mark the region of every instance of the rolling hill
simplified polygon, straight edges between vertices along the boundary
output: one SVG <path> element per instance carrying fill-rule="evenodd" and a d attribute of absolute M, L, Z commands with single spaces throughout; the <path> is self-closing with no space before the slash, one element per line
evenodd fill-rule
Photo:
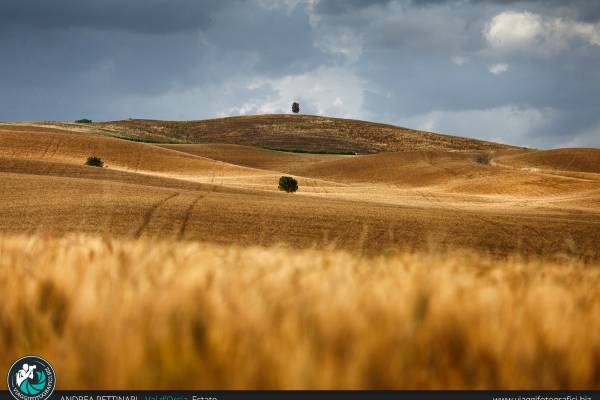
<path fill-rule="evenodd" d="M 363 122 L 304 116 L 259 116 L 176 123 L 138 120 L 95 124 L 38 123 L 0 124 L 0 165 L 2 204 L 0 208 L 0 231 L 10 233 L 97 233 L 126 237 L 147 237 L 208 241 L 222 244 L 261 245 L 282 245 L 301 248 L 327 246 L 372 254 L 402 248 L 468 248 L 500 255 L 515 253 L 543 255 L 569 253 L 588 259 L 600 258 L 600 175 L 594 168 L 600 160 L 597 149 L 566 149 L 558 151 L 538 151 Z M 304 154 L 266 150 L 270 147 L 361 150 L 365 155 Z M 301 190 L 294 195 L 277 191 L 277 179 L 284 173 L 298 178 Z M 142 136 L 175 141 L 221 141 L 225 143 L 183 144 L 141 143 Z M 104 159 L 106 168 L 86 167 L 82 162 L 92 154 Z M 494 155 L 490 164 L 479 163 L 476 156 L 484 151 Z"/>
<path fill-rule="evenodd" d="M 96 124 L 100 128 L 110 131 L 123 132 L 128 135 L 151 140 L 170 140 L 195 143 L 208 143 L 231 144 L 289 149 L 298 149 L 371 153 L 386 151 L 442 150 L 449 151 L 495 151 L 511 149 L 516 147 L 489 142 L 410 129 L 389 125 L 364 121 L 307 115 L 257 115 L 182 122 L 133 119 Z"/>

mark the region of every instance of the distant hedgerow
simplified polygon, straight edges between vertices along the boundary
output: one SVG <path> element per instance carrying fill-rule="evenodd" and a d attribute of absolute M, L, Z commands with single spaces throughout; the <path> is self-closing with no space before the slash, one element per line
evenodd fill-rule
<path fill-rule="evenodd" d="M 313 154 L 321 154 L 344 155 L 356 155 L 357 153 L 356 151 L 338 150 L 318 149 L 320 150 L 301 149 L 295 148 L 279 148 L 275 147 L 261 146 L 263 148 L 268 150 L 284 152 L 300 153 Z"/>
<path fill-rule="evenodd" d="M 281 176 L 279 180 L 279 190 L 289 192 L 287 193 L 292 193 L 297 191 L 298 189 L 298 184 L 297 180 L 292 177 L 288 176 Z"/>
<path fill-rule="evenodd" d="M 93 121 L 89 119 L 80 119 L 75 121 L 77 123 L 92 123 Z"/>
<path fill-rule="evenodd" d="M 95 156 L 92 156 L 88 157 L 85 163 L 85 165 L 90 166 L 99 167 L 103 167 L 104 163 L 99 157 Z"/>

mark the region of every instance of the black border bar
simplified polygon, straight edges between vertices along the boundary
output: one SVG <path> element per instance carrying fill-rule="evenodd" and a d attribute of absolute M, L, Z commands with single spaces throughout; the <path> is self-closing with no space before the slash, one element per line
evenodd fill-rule
<path fill-rule="evenodd" d="M 425 400 L 563 400 L 600 400 L 600 390 L 584 391 L 309 391 L 203 391 L 102 391 L 88 390 L 66 391 L 56 390 L 50 398 L 52 400 L 272 400 L 307 400 L 312 399 L 325 400 L 329 399 L 400 400 L 406 399 Z M 8 391 L 0 391 L 0 400 L 13 400 Z"/>

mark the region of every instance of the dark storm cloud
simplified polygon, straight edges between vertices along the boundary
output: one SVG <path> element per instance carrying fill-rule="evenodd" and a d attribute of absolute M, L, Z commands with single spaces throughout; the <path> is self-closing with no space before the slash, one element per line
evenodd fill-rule
<path fill-rule="evenodd" d="M 414 127 L 540 147 L 564 145 L 600 145 L 600 98 L 600 73 L 595 66 L 600 64 L 600 25 L 600 2 L 589 0 L 562 1 L 438 0 L 322 0 L 318 2 L 283 0 L 106 0 L 16 1 L 0 0 L 0 120 L 75 119 L 85 117 L 102 120 L 136 117 L 175 119 L 192 119 L 260 112 L 288 112 L 292 99 L 300 100 L 304 111 L 308 112 L 376 120 Z M 506 12 L 520 13 L 539 22 L 532 39 L 528 37 L 518 49 L 492 48 L 483 33 L 493 18 Z M 549 33 L 544 29 L 560 29 Z"/>
<path fill-rule="evenodd" d="M 351 12 L 358 9 L 366 8 L 372 6 L 384 6 L 390 3 L 393 0 L 329 0 L 325 1 L 320 1 L 316 6 L 316 12 L 323 14 L 329 14 L 346 13 Z"/>
<path fill-rule="evenodd" d="M 125 8 L 119 6 L 120 1 L 82 1 L 71 10 L 62 2 L 53 10 L 48 3 L 39 10 L 26 2 L 1 15 L 7 21 L 9 13 L 15 18 L 0 27 L 0 46 L 3 56 L 0 69 L 0 120 L 73 119 L 86 115 L 95 119 L 115 119 L 135 115 L 159 118 L 197 118 L 213 116 L 257 93 L 245 90 L 250 77 L 260 74 L 299 73 L 320 63 L 320 51 L 313 46 L 309 31 L 308 15 L 299 8 L 290 13 L 280 8 L 266 11 L 258 5 L 243 1 L 230 2 L 186 1 L 184 10 L 170 10 L 166 1 L 140 2 L 128 2 Z M 185 102 L 171 108 L 162 97 L 172 92 L 187 93 L 197 91 L 196 103 Z M 43 15 L 54 17 L 51 22 L 43 22 Z M 231 82 L 236 82 L 237 88 L 230 88 Z M 119 14 L 115 21 L 108 17 Z M 229 106 L 218 98 L 227 99 Z"/>
<path fill-rule="evenodd" d="M 210 23 L 210 14 L 223 5 L 224 1 L 214 0 L 191 1 L 187 0 L 67 0 L 54 1 L 22 0 L 15 1 L 3 0 L 0 15 L 0 25 L 26 25 L 32 27 L 58 28 L 75 27 L 86 27 L 100 29 L 120 29 L 129 31 L 151 33 L 167 33 L 198 29 Z M 239 2 L 236 0 L 230 0 L 226 3 Z"/>

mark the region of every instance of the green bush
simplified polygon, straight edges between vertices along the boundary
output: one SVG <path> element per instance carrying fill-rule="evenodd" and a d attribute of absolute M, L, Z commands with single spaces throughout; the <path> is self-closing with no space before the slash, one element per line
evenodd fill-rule
<path fill-rule="evenodd" d="M 492 155 L 488 153 L 478 153 L 475 157 L 475 161 L 480 164 L 487 165 L 489 165 L 492 159 Z"/>
<path fill-rule="evenodd" d="M 92 123 L 92 120 L 88 119 L 80 119 L 75 121 L 77 123 Z"/>
<path fill-rule="evenodd" d="M 90 166 L 99 167 L 103 167 L 104 163 L 99 157 L 95 156 L 92 156 L 88 157 L 85 163 L 85 165 Z"/>
<path fill-rule="evenodd" d="M 298 184 L 297 180 L 292 177 L 286 176 L 281 176 L 279 180 L 279 190 L 288 192 L 288 193 L 292 192 L 296 192 L 298 189 Z"/>

